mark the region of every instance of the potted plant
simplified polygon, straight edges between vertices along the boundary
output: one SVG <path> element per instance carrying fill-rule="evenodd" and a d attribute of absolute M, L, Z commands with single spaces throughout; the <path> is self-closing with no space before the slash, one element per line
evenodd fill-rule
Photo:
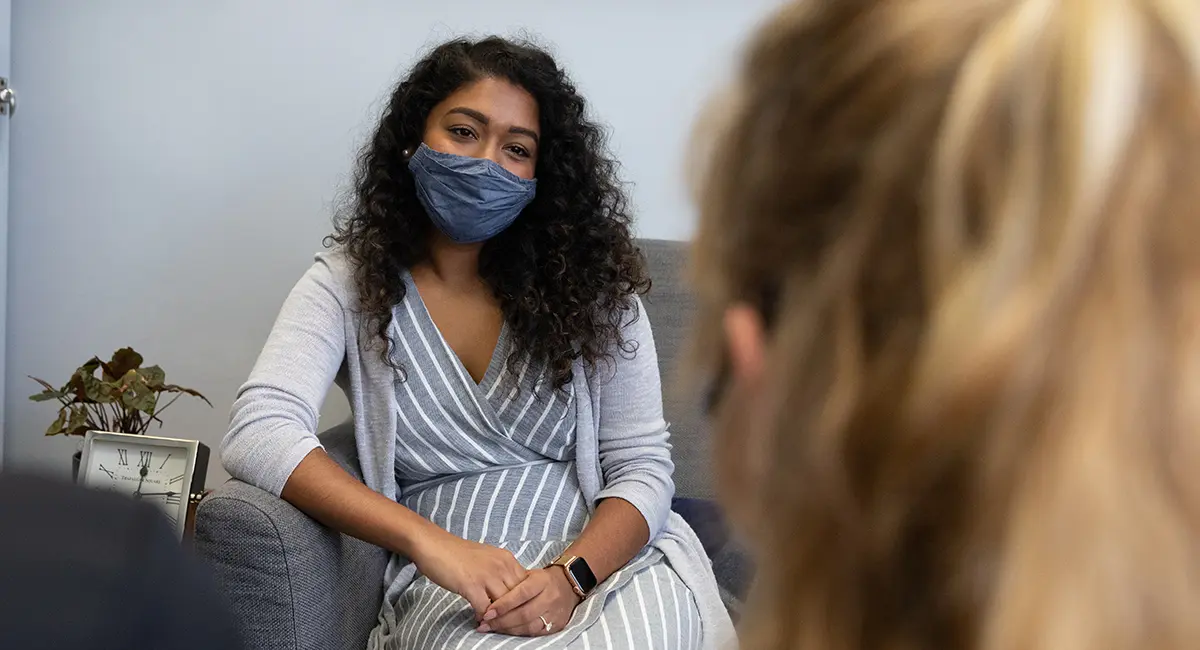
<path fill-rule="evenodd" d="M 57 401 L 59 405 L 57 416 L 46 431 L 46 435 L 68 435 L 83 436 L 90 430 L 135 434 L 144 434 L 154 422 L 162 426 L 161 414 L 184 394 L 201 399 L 211 407 L 211 402 L 196 390 L 166 383 L 166 373 L 157 365 L 143 367 L 143 356 L 127 346 L 116 351 L 107 363 L 94 356 L 78 368 L 60 389 L 43 380 L 30 377 L 45 389 L 29 398 L 36 402 Z M 77 451 L 73 457 L 72 478 L 77 477 L 81 453 Z M 160 405 L 162 394 L 171 394 L 170 399 Z"/>

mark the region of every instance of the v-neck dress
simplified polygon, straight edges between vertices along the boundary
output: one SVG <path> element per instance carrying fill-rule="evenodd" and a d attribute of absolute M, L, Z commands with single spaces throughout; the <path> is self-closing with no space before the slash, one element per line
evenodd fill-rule
<path fill-rule="evenodd" d="M 393 353 L 400 369 L 395 378 L 397 413 L 395 468 L 401 503 L 457 536 L 508 550 L 528 569 L 549 565 L 580 533 L 590 519 L 575 469 L 576 402 L 573 383 L 557 390 L 549 383 L 546 367 L 524 361 L 512 372 L 507 361 L 512 351 L 508 328 L 504 327 L 483 380 L 476 384 L 440 333 L 426 309 L 411 276 L 406 275 L 406 296 L 393 312 Z M 549 636 L 529 638 L 477 633 L 474 612 L 466 601 L 416 573 L 411 564 L 396 577 L 408 585 L 384 602 L 379 627 L 373 632 L 372 647 L 402 649 L 450 648 L 468 650 L 568 648 L 684 649 L 699 646 L 701 630 L 694 596 L 658 550 L 649 546 L 581 603 L 567 627 Z"/>

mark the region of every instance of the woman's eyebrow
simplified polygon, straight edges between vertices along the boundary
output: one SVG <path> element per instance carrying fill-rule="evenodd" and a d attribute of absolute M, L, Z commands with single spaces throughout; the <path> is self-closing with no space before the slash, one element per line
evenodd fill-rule
<path fill-rule="evenodd" d="M 471 118 L 486 126 L 490 123 L 490 118 L 486 115 L 474 109 L 460 106 L 449 109 L 446 114 L 461 114 Z M 509 130 L 510 133 L 528 136 L 537 144 L 540 144 L 539 134 L 532 129 L 526 127 L 516 126 L 512 126 Z"/>
<path fill-rule="evenodd" d="M 488 125 L 490 122 L 490 118 L 477 110 L 466 107 L 455 107 L 448 110 L 446 114 L 456 114 L 454 113 L 465 115 L 479 122 L 484 125 Z"/>
<path fill-rule="evenodd" d="M 510 133 L 528 136 L 533 140 L 535 144 L 539 144 L 539 137 L 538 133 L 528 128 L 516 126 L 512 126 L 509 130 Z"/>

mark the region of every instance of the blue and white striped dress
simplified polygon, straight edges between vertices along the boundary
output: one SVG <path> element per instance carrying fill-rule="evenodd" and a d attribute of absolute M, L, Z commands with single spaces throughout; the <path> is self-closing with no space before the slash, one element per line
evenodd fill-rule
<path fill-rule="evenodd" d="M 404 372 L 397 374 L 396 386 L 398 407 L 395 471 L 402 492 L 401 503 L 457 536 L 509 550 L 526 568 L 542 568 L 563 552 L 582 531 L 589 518 L 575 470 L 575 395 L 571 385 L 558 391 L 548 384 L 545 370 L 527 363 L 513 374 L 506 363 L 512 345 L 505 326 L 484 378 L 476 384 L 443 338 L 425 308 L 414 283 L 406 273 L 407 295 L 394 312 L 394 353 Z M 699 646 L 701 635 L 699 614 L 692 594 L 657 549 L 647 547 L 578 607 L 567 628 L 544 637 L 528 638 L 476 633 L 474 613 L 467 602 L 418 574 L 400 595 L 393 612 L 382 613 L 382 647 L 396 650 L 446 648 L 461 650 L 588 648 L 686 649 Z"/>

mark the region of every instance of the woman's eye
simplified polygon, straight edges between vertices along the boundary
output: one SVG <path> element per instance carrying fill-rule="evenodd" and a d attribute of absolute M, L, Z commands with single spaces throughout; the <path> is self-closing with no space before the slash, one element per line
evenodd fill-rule
<path fill-rule="evenodd" d="M 472 138 L 476 135 L 468 127 L 451 127 L 449 130 L 451 133 L 459 137 L 466 138 Z"/>
<path fill-rule="evenodd" d="M 517 145 L 509 146 L 509 151 L 514 155 L 520 158 L 529 158 L 530 156 L 529 152 L 523 147 Z"/>

